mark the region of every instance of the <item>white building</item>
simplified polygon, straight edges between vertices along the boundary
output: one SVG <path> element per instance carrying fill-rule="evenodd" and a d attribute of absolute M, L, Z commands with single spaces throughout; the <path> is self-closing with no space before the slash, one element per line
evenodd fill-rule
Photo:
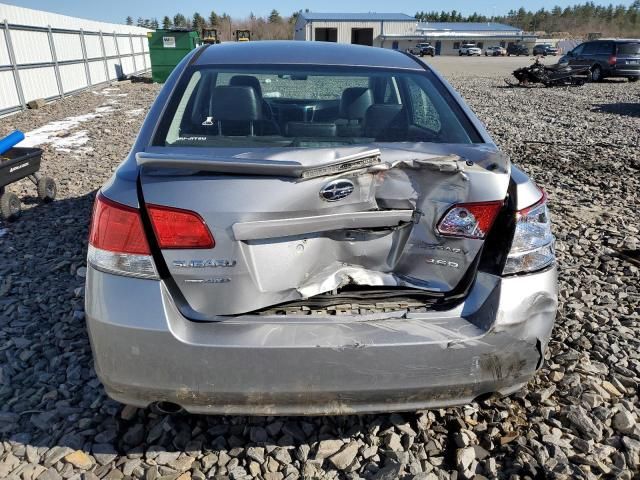
<path fill-rule="evenodd" d="M 405 14 L 395 13 L 321 13 L 308 12 L 300 14 L 295 25 L 294 40 L 323 41 L 359 44 L 401 50 L 405 50 L 419 43 L 429 42 L 434 46 L 437 55 L 457 55 L 461 45 L 465 43 L 474 43 L 483 49 L 495 45 L 506 46 L 511 43 L 523 42 L 531 48 L 535 43 L 536 38 L 515 27 L 497 23 L 447 22 L 417 22 L 415 18 Z"/>
<path fill-rule="evenodd" d="M 415 31 L 418 24 L 415 18 L 408 15 L 397 13 L 318 13 L 306 12 L 299 15 L 295 25 L 294 36 L 295 40 L 320 41 L 357 44 L 373 46 L 380 46 L 381 37 L 385 35 L 400 35 Z"/>

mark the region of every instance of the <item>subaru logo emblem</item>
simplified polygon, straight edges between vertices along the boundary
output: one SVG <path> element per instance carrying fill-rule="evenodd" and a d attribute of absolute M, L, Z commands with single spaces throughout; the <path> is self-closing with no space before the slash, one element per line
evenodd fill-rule
<path fill-rule="evenodd" d="M 331 202 L 340 200 L 345 198 L 351 194 L 354 190 L 354 184 L 350 180 L 344 179 L 337 179 L 339 180 L 334 180 L 326 184 L 320 191 L 320 196 L 323 200 Z"/>

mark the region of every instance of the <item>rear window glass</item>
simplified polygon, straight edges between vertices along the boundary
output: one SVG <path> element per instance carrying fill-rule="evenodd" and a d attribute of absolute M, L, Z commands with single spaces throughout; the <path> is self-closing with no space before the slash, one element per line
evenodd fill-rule
<path fill-rule="evenodd" d="M 459 105 L 442 84 L 431 72 L 416 72 L 328 67 L 301 68 L 283 67 L 221 68 L 208 66 L 190 68 L 179 82 L 160 122 L 154 141 L 156 146 L 233 147 L 316 148 L 379 142 L 402 142 L 475 143 L 483 141 Z"/>
<path fill-rule="evenodd" d="M 618 44 L 617 49 L 617 53 L 620 55 L 640 55 L 640 42 L 638 43 L 622 43 Z"/>

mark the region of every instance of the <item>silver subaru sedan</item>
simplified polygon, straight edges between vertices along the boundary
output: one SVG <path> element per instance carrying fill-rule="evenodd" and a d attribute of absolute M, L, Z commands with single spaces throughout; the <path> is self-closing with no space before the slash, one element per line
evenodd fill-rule
<path fill-rule="evenodd" d="M 127 158 L 97 194 L 90 231 L 86 293 L 86 317 L 98 376 L 111 398 L 130 405 L 210 414 L 297 415 L 338 414 L 420 409 L 464 404 L 492 395 L 508 395 L 523 386 L 542 364 L 557 309 L 557 272 L 546 195 L 496 147 L 495 143 L 457 93 L 433 69 L 406 53 L 378 48 L 324 43 L 278 41 L 204 46 L 189 54 L 174 70 L 155 101 Z"/>

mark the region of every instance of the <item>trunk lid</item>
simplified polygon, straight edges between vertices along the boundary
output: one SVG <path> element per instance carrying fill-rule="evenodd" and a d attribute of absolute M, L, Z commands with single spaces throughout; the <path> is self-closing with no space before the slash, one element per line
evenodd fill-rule
<path fill-rule="evenodd" d="M 219 315 L 236 315 L 337 290 L 348 285 L 399 287 L 442 295 L 453 291 L 474 266 L 484 241 L 478 239 L 443 237 L 437 233 L 437 223 L 453 204 L 503 200 L 507 192 L 510 170 L 509 160 L 490 145 L 377 144 L 333 149 L 256 149 L 242 154 L 217 148 L 214 154 L 192 149 L 151 148 L 146 152 L 137 154 L 143 202 L 194 211 L 204 219 L 215 240 L 214 249 L 164 250 L 160 252 L 183 313 L 193 319 L 211 319 Z"/>

